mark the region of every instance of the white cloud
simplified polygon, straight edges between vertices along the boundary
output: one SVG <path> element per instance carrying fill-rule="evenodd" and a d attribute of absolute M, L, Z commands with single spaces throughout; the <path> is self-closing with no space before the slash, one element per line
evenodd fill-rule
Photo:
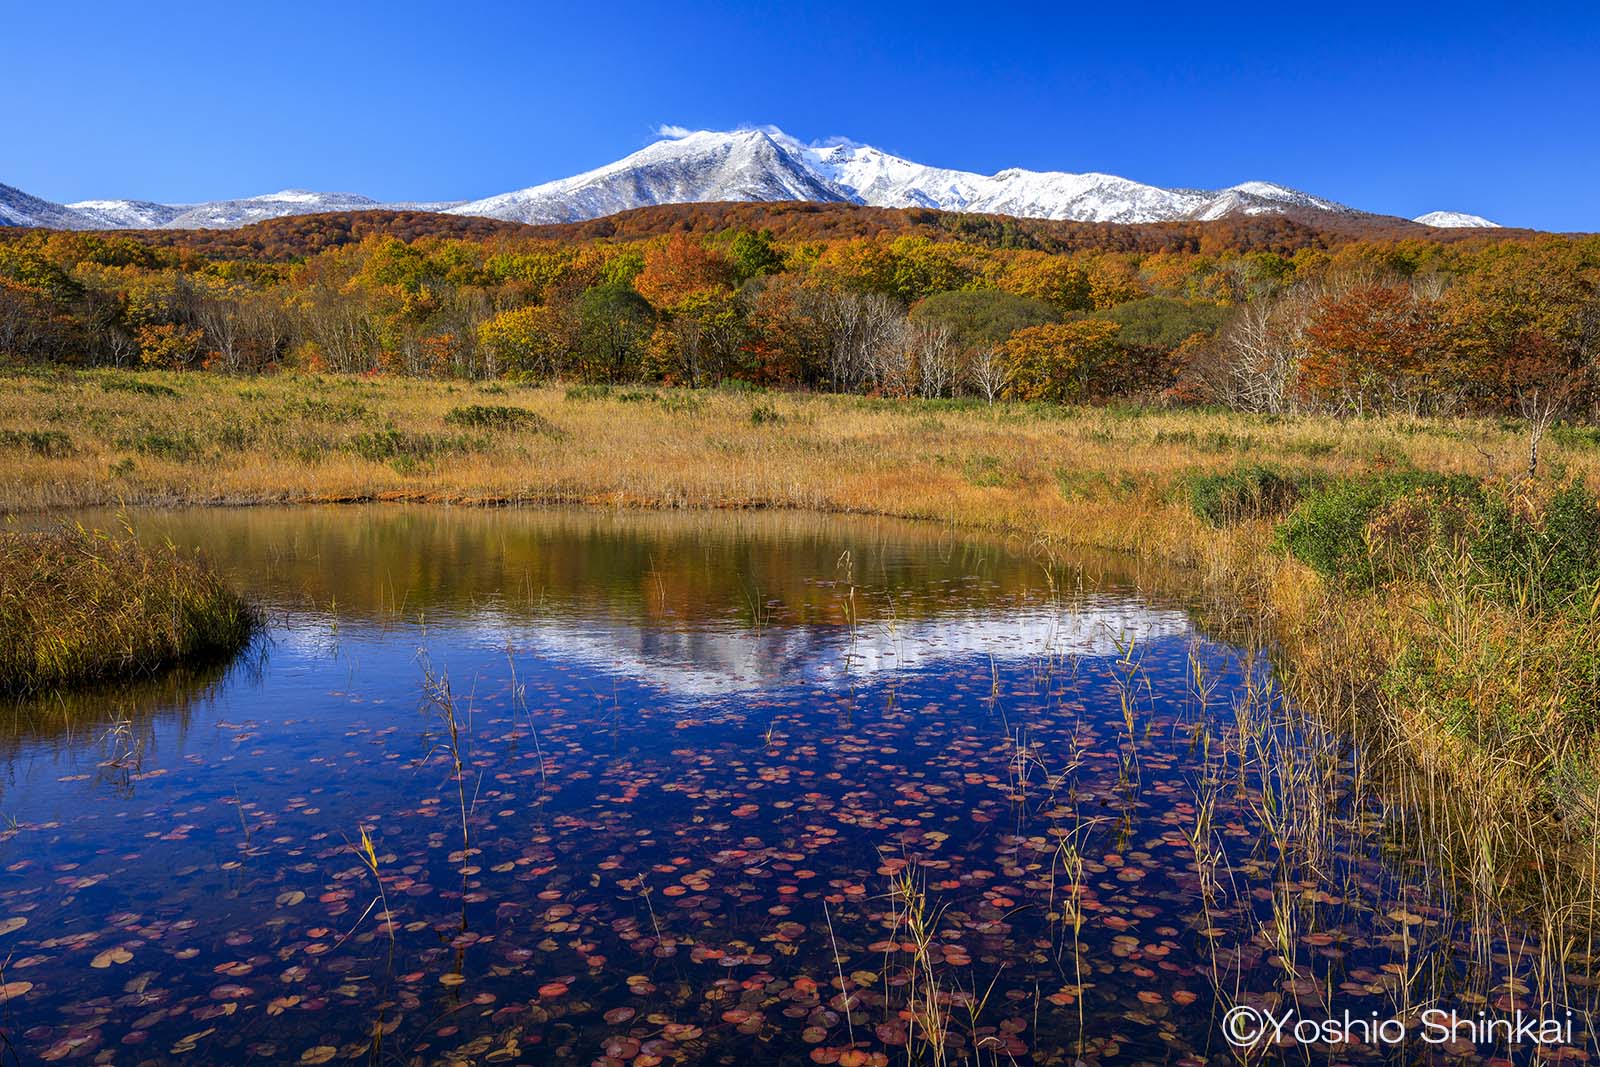
<path fill-rule="evenodd" d="M 688 136 L 695 131 L 683 126 L 670 124 L 660 124 L 656 131 L 657 135 L 665 138 L 678 139 Z"/>

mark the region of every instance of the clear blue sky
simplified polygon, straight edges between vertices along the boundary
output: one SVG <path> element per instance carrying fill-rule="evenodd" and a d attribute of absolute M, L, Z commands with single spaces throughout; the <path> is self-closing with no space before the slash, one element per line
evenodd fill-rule
<path fill-rule="evenodd" d="M 1512 225 L 1600 231 L 1600 8 L 1591 4 L 1234 3 L 938 6 L 687 4 L 380 3 L 90 4 L 1 0 L 0 80 L 6 105 L 0 131 L 0 181 L 59 202 L 99 196 L 181 201 L 248 195 L 290 187 L 359 192 L 382 199 L 480 197 L 598 166 L 642 146 L 661 123 L 711 129 L 773 123 L 806 140 L 842 134 L 926 163 L 990 172 L 1005 167 L 1104 171 L 1155 184 L 1215 187 L 1255 178 L 1279 181 L 1367 209 L 1409 216 L 1437 208 L 1473 212 Z"/>

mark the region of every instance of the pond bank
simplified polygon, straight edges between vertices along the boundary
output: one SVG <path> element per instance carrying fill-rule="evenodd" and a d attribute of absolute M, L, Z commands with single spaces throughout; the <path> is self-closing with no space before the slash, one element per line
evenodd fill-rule
<path fill-rule="evenodd" d="M 203 562 L 174 548 L 141 546 L 133 537 L 63 525 L 52 532 L 0 533 L 0 693 L 29 693 L 153 673 L 164 668 L 226 656 L 242 647 L 259 624 L 257 613 Z"/>

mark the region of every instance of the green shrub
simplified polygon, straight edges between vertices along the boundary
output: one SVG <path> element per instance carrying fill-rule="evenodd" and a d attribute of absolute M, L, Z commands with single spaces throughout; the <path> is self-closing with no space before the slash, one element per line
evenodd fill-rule
<path fill-rule="evenodd" d="M 1319 481 L 1314 475 L 1298 472 L 1285 472 L 1268 466 L 1252 465 L 1225 472 L 1191 475 L 1182 484 L 1191 510 L 1211 525 L 1221 527 L 1249 520 L 1281 516 L 1294 507 L 1304 492 Z"/>
<path fill-rule="evenodd" d="M 1445 531 L 1459 526 L 1458 518 L 1480 506 L 1482 490 L 1471 477 L 1404 471 L 1339 479 L 1306 493 L 1279 528 L 1279 542 L 1292 555 L 1319 573 L 1350 588 L 1371 587 L 1418 561 L 1417 548 L 1434 544 Z M 1393 550 L 1375 553 L 1368 529 L 1381 512 L 1392 532 L 1384 541 Z"/>
<path fill-rule="evenodd" d="M 194 462 L 205 454 L 204 442 L 190 431 L 151 430 L 136 434 L 121 436 L 117 442 L 120 447 L 146 455 L 181 463 Z"/>
<path fill-rule="evenodd" d="M 1009 484 L 1012 479 L 1003 460 L 997 456 L 979 453 L 965 458 L 963 465 L 963 474 L 969 483 L 977 487 L 1001 487 Z"/>
<path fill-rule="evenodd" d="M 1582 482 L 1572 481 L 1558 488 L 1543 501 L 1516 487 L 1502 488 L 1486 495 L 1478 528 L 1471 545 L 1473 562 L 1487 591 L 1501 600 L 1539 612 L 1563 606 L 1580 593 L 1591 594 L 1600 577 L 1600 502 Z"/>
<path fill-rule="evenodd" d="M 1181 445 L 1209 453 L 1246 452 L 1259 448 L 1260 441 L 1252 434 L 1239 435 L 1218 431 L 1210 431 L 1200 435 L 1191 430 L 1158 430 L 1152 439 L 1156 445 L 1169 444 Z"/>
<path fill-rule="evenodd" d="M 1552 428 L 1551 436 L 1554 441 L 1568 447 L 1590 449 L 1600 447 L 1600 426 L 1574 425 L 1563 423 Z"/>
<path fill-rule="evenodd" d="M 403 465 L 424 461 L 443 455 L 471 451 L 475 444 L 471 440 L 460 435 L 418 434 L 389 428 L 384 430 L 362 433 L 352 436 L 346 443 L 347 449 L 362 458 L 375 462 L 397 462 Z"/>
<path fill-rule="evenodd" d="M 101 389 L 105 391 L 119 391 L 154 397 L 176 397 L 180 395 L 178 391 L 165 385 L 143 381 L 135 378 L 118 376 L 105 376 L 98 379 Z"/>
<path fill-rule="evenodd" d="M 941 325 L 949 329 L 960 346 L 971 348 L 1002 344 L 1017 329 L 1061 321 L 1059 311 L 1044 301 L 991 289 L 987 290 L 937 292 L 916 303 L 909 312 L 912 321 Z"/>
<path fill-rule="evenodd" d="M 555 434 L 555 427 L 540 414 L 519 406 L 474 404 L 466 406 L 452 408 L 445 416 L 444 421 L 450 425 L 498 430 L 517 430 L 529 432 Z"/>
<path fill-rule="evenodd" d="M 1280 528 L 1280 541 L 1296 558 L 1349 587 L 1367 587 L 1398 577 L 1417 577 L 1428 565 L 1443 564 L 1464 574 L 1475 595 L 1536 613 L 1560 609 L 1580 598 L 1586 607 L 1600 582 L 1600 499 L 1579 480 L 1552 487 L 1526 482 L 1484 485 L 1468 477 L 1403 472 L 1338 480 L 1308 494 Z"/>
<path fill-rule="evenodd" d="M 0 447 L 26 450 L 38 456 L 49 458 L 60 458 L 72 455 L 76 451 L 71 437 L 64 432 L 51 430 L 43 431 L 0 430 Z"/>
<path fill-rule="evenodd" d="M 759 404 L 753 408 L 750 414 L 750 422 L 756 426 L 781 423 L 784 419 L 774 406 L 764 404 Z"/>
<path fill-rule="evenodd" d="M 657 396 L 657 400 L 663 411 L 672 414 L 698 414 L 704 405 L 699 397 L 690 392 L 682 390 L 674 390 Z"/>
<path fill-rule="evenodd" d="M 354 398 L 331 399 L 323 396 L 294 397 L 286 404 L 290 413 L 309 420 L 334 423 L 354 421 L 367 417 L 368 407 L 361 401 Z"/>
<path fill-rule="evenodd" d="M 232 451 L 242 451 L 254 443 L 256 436 L 254 428 L 249 424 L 230 418 L 220 422 L 213 434 L 219 446 Z"/>
<path fill-rule="evenodd" d="M 1117 336 L 1119 343 L 1146 347 L 1171 352 L 1194 334 L 1209 335 L 1215 332 L 1229 316 L 1229 309 L 1205 302 L 1192 302 L 1164 297 L 1147 297 L 1120 304 L 1112 308 L 1094 312 L 1091 317 L 1118 323 L 1121 328 Z"/>
<path fill-rule="evenodd" d="M 1130 474 L 1122 474 L 1114 480 L 1106 472 L 1090 470 L 1073 470 L 1065 468 L 1058 468 L 1053 471 L 1061 496 L 1067 500 L 1112 498 L 1118 500 L 1130 499 L 1138 487 L 1138 481 Z"/>
<path fill-rule="evenodd" d="M 1330 441 L 1319 439 L 1313 439 L 1306 441 L 1291 441 L 1282 446 L 1284 451 L 1308 457 L 1319 457 L 1329 455 L 1335 451 L 1335 444 Z"/>

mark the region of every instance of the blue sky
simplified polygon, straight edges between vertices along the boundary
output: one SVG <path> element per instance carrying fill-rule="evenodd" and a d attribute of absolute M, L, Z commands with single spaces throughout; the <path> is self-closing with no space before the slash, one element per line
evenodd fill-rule
<path fill-rule="evenodd" d="M 98 196 L 180 201 L 256 194 L 287 187 L 358 192 L 384 199 L 476 197 L 511 190 L 606 163 L 647 143 L 659 124 L 720 128 L 771 123 L 807 140 L 841 134 L 926 163 L 990 172 L 1005 167 L 1103 171 L 1166 186 L 1217 187 L 1248 179 L 1274 180 L 1367 209 L 1409 216 L 1435 209 L 1470 211 L 1512 225 L 1600 231 L 1600 7 L 1594 5 L 1324 4 L 867 5 L 647 4 L 408 3 L 348 4 L 111 4 L 1 0 L 0 76 L 7 105 L 0 131 L 0 181 L 59 202 Z"/>

